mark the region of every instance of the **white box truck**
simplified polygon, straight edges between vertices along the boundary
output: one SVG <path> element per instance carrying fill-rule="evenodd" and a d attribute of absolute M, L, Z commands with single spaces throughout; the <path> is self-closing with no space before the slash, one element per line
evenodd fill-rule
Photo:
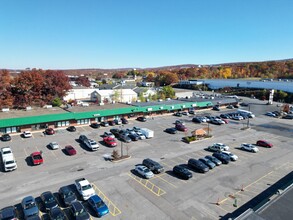
<path fill-rule="evenodd" d="M 142 134 L 144 134 L 145 135 L 147 139 L 155 137 L 154 136 L 154 131 L 147 128 L 141 128 L 141 130 L 140 130 Z"/>

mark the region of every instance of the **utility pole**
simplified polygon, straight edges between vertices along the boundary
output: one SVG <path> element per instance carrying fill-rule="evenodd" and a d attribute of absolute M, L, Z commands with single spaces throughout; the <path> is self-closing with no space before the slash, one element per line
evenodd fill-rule
<path fill-rule="evenodd" d="M 250 117 L 248 116 L 247 124 L 247 128 L 251 127 L 250 126 Z M 249 113 L 250 111 L 251 103 L 247 104 L 250 106 L 248 106 L 249 108 Z"/>

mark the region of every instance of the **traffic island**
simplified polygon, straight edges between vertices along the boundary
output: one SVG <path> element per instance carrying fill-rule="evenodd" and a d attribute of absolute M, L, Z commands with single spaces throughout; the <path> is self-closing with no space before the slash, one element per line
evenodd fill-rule
<path fill-rule="evenodd" d="M 131 156 L 129 155 L 125 155 L 118 158 L 114 158 L 116 159 L 111 160 L 111 162 L 115 162 L 113 163 L 124 161 L 131 158 Z"/>
<path fill-rule="evenodd" d="M 182 141 L 189 144 L 204 140 L 209 139 L 213 137 L 212 135 L 207 135 L 205 136 L 198 137 L 194 136 L 187 136 L 182 138 Z"/>

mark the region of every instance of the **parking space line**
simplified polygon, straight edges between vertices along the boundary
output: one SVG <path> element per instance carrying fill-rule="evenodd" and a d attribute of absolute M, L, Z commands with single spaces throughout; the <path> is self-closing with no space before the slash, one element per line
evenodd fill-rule
<path fill-rule="evenodd" d="M 158 178 L 169 184 L 175 188 L 177 188 L 177 186 L 171 183 L 160 176 L 157 176 Z"/>
<path fill-rule="evenodd" d="M 120 214 L 121 214 L 120 208 L 119 210 L 118 207 L 103 193 L 95 184 L 91 184 L 93 185 L 96 192 L 98 191 L 97 195 L 102 198 L 102 199 L 107 205 L 109 209 L 109 211 L 112 216 L 116 216 Z"/>
<path fill-rule="evenodd" d="M 57 159 L 58 158 L 56 154 L 55 155 L 54 151 L 50 151 L 55 158 Z"/>
<path fill-rule="evenodd" d="M 26 156 L 27 158 L 28 154 L 25 148 L 23 148 Z"/>
<path fill-rule="evenodd" d="M 173 168 L 173 167 L 164 162 L 161 161 L 162 164 L 168 167 Z"/>
<path fill-rule="evenodd" d="M 150 191 L 156 195 L 156 196 L 160 196 L 166 193 L 166 191 L 165 191 L 148 180 L 142 179 L 137 177 L 130 173 L 127 174 L 134 180 Z"/>

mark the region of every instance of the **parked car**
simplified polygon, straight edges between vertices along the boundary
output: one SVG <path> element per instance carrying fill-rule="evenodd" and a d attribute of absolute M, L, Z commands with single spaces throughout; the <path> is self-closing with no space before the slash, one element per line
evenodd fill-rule
<path fill-rule="evenodd" d="M 266 112 L 265 115 L 271 117 L 276 117 L 276 114 L 275 114 L 271 112 Z"/>
<path fill-rule="evenodd" d="M 216 165 L 215 163 L 210 160 L 206 158 L 200 158 L 199 161 L 200 161 L 209 167 L 209 169 L 213 169 Z"/>
<path fill-rule="evenodd" d="M 244 119 L 243 116 L 239 115 L 233 115 L 232 118 L 234 120 L 243 120 Z"/>
<path fill-rule="evenodd" d="M 42 193 L 40 197 L 44 205 L 44 207 L 46 211 L 50 211 L 50 210 L 55 208 L 58 207 L 58 204 L 55 198 L 52 193 L 53 192 L 47 191 L 43 193 Z"/>
<path fill-rule="evenodd" d="M 123 122 L 119 119 L 115 119 L 113 120 L 116 125 L 121 125 L 122 123 Z"/>
<path fill-rule="evenodd" d="M 167 133 L 172 134 L 176 134 L 177 133 L 177 129 L 175 128 L 166 128 L 164 131 Z"/>
<path fill-rule="evenodd" d="M 213 118 L 215 119 L 210 120 L 210 123 L 217 125 L 221 125 L 226 123 L 222 120 L 217 118 Z"/>
<path fill-rule="evenodd" d="M 189 110 L 188 113 L 193 115 L 196 114 L 195 110 Z"/>
<path fill-rule="evenodd" d="M 76 131 L 76 127 L 74 126 L 70 126 L 66 129 L 71 132 L 75 132 Z"/>
<path fill-rule="evenodd" d="M 132 141 L 130 137 L 127 135 L 130 133 L 126 132 L 123 132 L 125 133 L 120 133 L 119 136 L 120 139 L 125 142 L 128 143 Z"/>
<path fill-rule="evenodd" d="M 192 178 L 192 174 L 189 170 L 182 166 L 178 165 L 177 165 L 173 167 L 173 173 L 181 178 L 188 180 L 188 179 Z"/>
<path fill-rule="evenodd" d="M 49 211 L 50 220 L 67 220 L 67 218 L 63 211 L 58 207 L 54 208 Z"/>
<path fill-rule="evenodd" d="M 11 140 L 11 136 L 8 134 L 4 134 L 1 136 L 1 140 L 4 141 L 10 141 Z"/>
<path fill-rule="evenodd" d="M 100 126 L 107 127 L 109 126 L 109 123 L 106 121 L 102 121 L 100 124 L 102 125 Z"/>
<path fill-rule="evenodd" d="M 111 132 L 104 132 L 103 137 L 108 137 L 115 138 L 115 135 Z"/>
<path fill-rule="evenodd" d="M 181 111 L 182 115 L 189 116 L 189 113 L 187 111 L 183 111 L 182 113 Z"/>
<path fill-rule="evenodd" d="M 249 104 L 248 103 L 241 102 L 243 103 L 240 103 L 240 106 L 247 107 L 245 106 L 249 106 Z"/>
<path fill-rule="evenodd" d="M 43 164 L 44 161 L 42 156 L 42 152 L 33 152 L 30 156 L 31 160 L 33 165 L 38 165 Z"/>
<path fill-rule="evenodd" d="M 211 161 L 218 166 L 222 164 L 222 162 L 215 157 L 210 155 L 206 155 L 208 156 L 205 156 L 205 158 Z"/>
<path fill-rule="evenodd" d="M 269 148 L 273 147 L 273 144 L 265 140 L 258 140 L 256 143 L 256 145 Z"/>
<path fill-rule="evenodd" d="M 176 123 L 175 128 L 180 131 L 187 132 L 187 128 L 183 125 L 181 124 L 177 124 Z"/>
<path fill-rule="evenodd" d="M 196 171 L 202 173 L 208 172 L 209 170 L 208 166 L 206 165 L 202 162 L 198 160 L 191 158 L 193 159 L 189 159 L 188 162 L 188 166 L 195 170 Z"/>
<path fill-rule="evenodd" d="M 128 124 L 129 123 L 127 119 L 125 118 L 121 118 L 122 124 Z"/>
<path fill-rule="evenodd" d="M 230 109 L 234 109 L 234 106 L 232 105 L 228 105 L 227 108 Z"/>
<path fill-rule="evenodd" d="M 65 151 L 68 155 L 73 156 L 71 155 L 76 155 L 77 151 L 76 150 L 73 146 L 69 145 L 68 145 L 66 146 L 65 147 Z"/>
<path fill-rule="evenodd" d="M 176 125 L 177 124 L 185 125 L 185 123 L 181 120 L 176 120 L 174 124 Z"/>
<path fill-rule="evenodd" d="M 228 151 L 223 151 L 220 153 L 227 155 L 229 158 L 230 156 L 230 160 L 232 161 L 234 161 L 238 160 L 238 156 Z"/>
<path fill-rule="evenodd" d="M 53 128 L 47 128 L 45 131 L 46 136 L 47 135 L 51 135 L 55 134 L 55 132 Z"/>
<path fill-rule="evenodd" d="M 241 144 L 240 148 L 243 150 L 249 151 L 255 153 L 259 151 L 259 149 L 255 146 L 251 144 L 250 144 L 245 143 Z"/>
<path fill-rule="evenodd" d="M 142 140 L 146 139 L 146 136 L 140 131 L 136 131 L 136 133 L 138 136 L 140 140 Z"/>
<path fill-rule="evenodd" d="M 153 177 L 154 176 L 153 172 L 149 170 L 150 169 L 145 166 L 141 165 L 136 165 L 135 167 L 135 171 L 142 176 L 147 179 L 149 179 Z"/>
<path fill-rule="evenodd" d="M 92 123 L 90 126 L 93 128 L 98 129 L 96 128 L 100 128 L 100 124 L 96 123 Z"/>
<path fill-rule="evenodd" d="M 32 216 L 33 216 L 37 215 L 37 217 L 39 213 L 39 209 L 36 203 L 35 198 L 31 196 L 28 196 L 24 198 L 23 199 L 21 203 L 22 208 L 23 210 L 24 218 L 27 219 Z"/>
<path fill-rule="evenodd" d="M 159 173 L 164 172 L 164 169 L 162 165 L 155 161 L 149 158 L 145 159 L 144 159 L 142 163 L 142 164 L 148 168 L 154 173 L 158 174 Z"/>
<path fill-rule="evenodd" d="M 212 110 L 220 111 L 220 107 L 218 105 L 214 105 L 216 106 L 213 106 Z"/>
<path fill-rule="evenodd" d="M 182 117 L 183 116 L 181 112 L 176 112 L 172 115 L 179 117 Z"/>
<path fill-rule="evenodd" d="M 223 151 L 227 151 L 229 150 L 229 146 L 226 145 L 222 143 L 214 143 L 213 145 L 209 146 L 208 146 L 207 150 L 214 152 Z"/>
<path fill-rule="evenodd" d="M 128 137 L 133 141 L 138 141 L 139 139 L 139 137 L 136 132 L 132 131 L 128 133 Z"/>
<path fill-rule="evenodd" d="M 65 205 L 68 206 L 72 204 L 70 203 L 77 201 L 76 195 L 75 194 L 73 190 L 68 186 L 64 186 L 60 188 L 58 192 L 59 192 L 59 195 Z"/>
<path fill-rule="evenodd" d="M 0 210 L 0 219 L 3 220 L 16 220 L 17 218 L 16 210 L 14 206 L 9 206 L 7 207 L 6 207 Z"/>
<path fill-rule="evenodd" d="M 192 122 L 198 123 L 202 123 L 202 121 L 203 123 L 202 118 L 198 117 L 194 117 L 192 120 Z"/>
<path fill-rule="evenodd" d="M 226 155 L 221 153 L 222 152 L 216 152 L 211 156 L 215 157 L 223 163 L 221 164 L 228 164 L 230 161 L 230 157 Z"/>
<path fill-rule="evenodd" d="M 293 119 L 293 114 L 288 114 L 283 116 L 282 115 L 282 119 Z"/>
<path fill-rule="evenodd" d="M 113 129 L 110 129 L 110 131 L 115 137 L 119 137 L 119 133 L 120 129 L 115 128 L 111 128 Z"/>
<path fill-rule="evenodd" d="M 88 200 L 88 203 L 98 217 L 101 217 L 109 213 L 109 210 L 107 206 L 104 202 L 99 196 L 95 195 L 91 196 Z"/>
<path fill-rule="evenodd" d="M 29 131 L 24 131 L 22 134 L 22 135 L 24 138 L 28 138 L 32 137 L 32 133 Z"/>
<path fill-rule="evenodd" d="M 108 124 L 111 126 L 115 126 L 116 125 L 115 121 L 110 120 L 109 122 L 108 120 Z"/>
<path fill-rule="evenodd" d="M 116 142 L 115 138 L 109 137 L 104 137 L 103 140 L 106 145 L 110 147 L 114 147 L 117 146 L 117 142 Z"/>
<path fill-rule="evenodd" d="M 71 214 L 74 220 L 90 220 L 90 216 L 84 207 L 81 202 L 77 201 L 76 201 L 72 203 L 70 209 Z"/>
<path fill-rule="evenodd" d="M 221 114 L 220 117 L 224 119 L 230 119 L 231 117 L 227 114 Z"/>
<path fill-rule="evenodd" d="M 56 142 L 51 142 L 50 144 L 49 142 L 49 147 L 53 150 L 59 149 L 59 144 Z"/>
<path fill-rule="evenodd" d="M 137 118 L 138 121 L 145 122 L 147 121 L 146 117 L 142 116 L 141 116 Z"/>

